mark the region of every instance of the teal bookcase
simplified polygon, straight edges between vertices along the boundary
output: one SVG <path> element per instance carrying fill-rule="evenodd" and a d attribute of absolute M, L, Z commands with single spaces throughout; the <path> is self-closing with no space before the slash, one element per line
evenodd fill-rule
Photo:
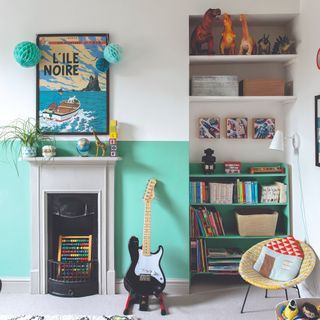
<path fill-rule="evenodd" d="M 290 210 L 290 184 L 288 172 L 288 165 L 283 163 L 241 163 L 241 174 L 226 174 L 224 170 L 224 163 L 216 163 L 215 174 L 203 174 L 201 164 L 199 163 L 190 163 L 190 173 L 189 178 L 191 182 L 198 181 L 203 181 L 207 183 L 214 182 L 228 183 L 234 182 L 238 179 L 245 181 L 257 181 L 259 186 L 272 184 L 277 181 L 281 182 L 287 185 L 287 202 L 283 203 L 252 203 L 248 204 L 244 203 L 220 204 L 202 203 L 190 203 L 190 207 L 215 207 L 221 214 L 225 231 L 225 236 L 199 237 L 205 239 L 207 248 L 240 248 L 245 251 L 253 245 L 271 237 L 251 236 L 239 236 L 237 229 L 237 225 L 234 212 L 237 208 L 241 209 L 248 208 L 266 208 L 271 209 L 279 213 L 277 224 L 275 237 L 285 237 L 291 233 Z M 270 167 L 272 166 L 279 166 L 284 168 L 284 173 L 249 174 L 250 167 Z M 190 272 L 190 277 L 204 272 Z M 260 200 L 260 191 L 259 193 L 259 202 Z M 210 272 L 205 273 L 210 275 Z"/>

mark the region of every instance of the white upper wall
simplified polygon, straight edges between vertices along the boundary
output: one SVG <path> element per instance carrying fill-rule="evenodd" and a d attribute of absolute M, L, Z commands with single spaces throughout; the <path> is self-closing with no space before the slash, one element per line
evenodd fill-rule
<path fill-rule="evenodd" d="M 16 118 L 35 117 L 35 68 L 25 69 L 17 65 L 13 58 L 13 50 L 16 44 L 24 40 L 35 41 L 38 33 L 72 33 L 109 32 L 112 42 L 119 42 L 125 49 L 125 58 L 120 65 L 112 67 L 111 72 L 110 98 L 111 117 L 119 120 L 122 128 L 120 138 L 124 140 L 189 140 L 188 65 L 188 15 L 193 14 L 202 14 L 210 7 L 219 7 L 224 11 L 234 13 L 297 13 L 299 9 L 299 0 L 231 0 L 210 1 L 206 0 L 133 0 L 129 1 L 121 0 L 57 0 L 53 1 L 33 0 L 0 0 L 0 28 L 1 32 L 0 51 L 0 105 L 1 111 L 0 126 Z"/>
<path fill-rule="evenodd" d="M 292 164 L 293 196 L 292 200 L 293 204 L 292 208 L 294 224 L 294 234 L 300 239 L 304 239 L 305 235 L 302 218 L 301 203 L 302 196 L 304 197 L 304 202 L 310 241 L 318 256 L 320 256 L 320 244 L 319 221 L 320 211 L 319 206 L 320 186 L 319 188 L 320 174 L 320 168 L 315 166 L 315 111 L 314 100 L 315 96 L 320 94 L 320 72 L 316 65 L 316 55 L 320 45 L 317 35 L 320 25 L 319 21 L 320 3 L 318 0 L 301 0 L 301 13 L 295 24 L 296 33 L 298 36 L 298 60 L 293 69 L 293 76 L 295 80 L 295 89 L 298 99 L 294 106 L 287 108 L 287 135 L 292 135 L 295 131 L 300 135 L 301 143 L 299 155 L 301 168 L 302 185 L 303 195 L 301 191 L 299 183 L 298 158 L 293 152 L 293 149 L 290 144 L 287 149 L 287 161 Z M 314 274 L 309 280 L 309 287 L 315 294 L 320 295 L 320 287 L 315 283 L 319 283 L 320 273 L 320 268 L 318 265 Z"/>

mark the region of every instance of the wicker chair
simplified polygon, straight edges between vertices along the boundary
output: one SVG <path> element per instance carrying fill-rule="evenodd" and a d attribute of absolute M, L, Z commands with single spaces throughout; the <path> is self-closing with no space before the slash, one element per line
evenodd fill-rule
<path fill-rule="evenodd" d="M 244 253 L 240 262 L 239 271 L 241 276 L 249 285 L 242 306 L 241 313 L 243 313 L 246 302 L 251 286 L 252 285 L 266 290 L 265 297 L 268 298 L 268 290 L 285 290 L 286 296 L 287 301 L 288 298 L 287 288 L 293 288 L 297 289 L 299 298 L 300 298 L 300 292 L 298 286 L 304 280 L 310 275 L 314 268 L 316 261 L 316 257 L 314 252 L 310 246 L 303 242 L 299 242 L 304 254 L 304 257 L 299 273 L 296 278 L 288 282 L 276 281 L 263 277 L 260 273 L 256 272 L 253 267 L 259 256 L 263 246 L 267 243 L 273 240 L 277 240 L 280 238 L 276 238 L 260 242 L 249 249 Z"/>

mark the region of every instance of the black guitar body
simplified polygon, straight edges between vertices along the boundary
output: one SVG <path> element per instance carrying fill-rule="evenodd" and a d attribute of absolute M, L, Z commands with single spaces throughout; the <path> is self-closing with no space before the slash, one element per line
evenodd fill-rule
<path fill-rule="evenodd" d="M 159 246 L 158 250 L 155 252 L 150 254 L 150 256 L 142 256 L 142 247 L 139 247 L 139 240 L 135 237 L 131 237 L 129 241 L 129 251 L 131 259 L 131 264 L 128 270 L 124 279 L 124 285 L 126 289 L 129 293 L 144 296 L 149 295 L 153 295 L 158 296 L 164 289 L 166 284 L 166 280 L 160 264 L 161 259 L 163 254 L 163 247 Z"/>

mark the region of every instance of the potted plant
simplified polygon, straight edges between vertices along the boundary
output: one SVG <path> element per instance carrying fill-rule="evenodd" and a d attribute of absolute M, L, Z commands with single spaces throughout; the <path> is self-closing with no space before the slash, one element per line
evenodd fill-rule
<path fill-rule="evenodd" d="M 28 118 L 27 120 L 21 119 L 17 119 L 8 125 L 0 127 L 0 139 L 2 143 L 4 148 L 9 148 L 13 154 L 16 150 L 15 146 L 18 141 L 19 144 L 19 150 L 18 154 L 23 158 L 32 157 L 36 157 L 37 153 L 37 147 L 39 147 L 42 141 L 50 140 L 50 137 L 44 135 L 39 127 L 35 123 L 34 119 Z"/>

